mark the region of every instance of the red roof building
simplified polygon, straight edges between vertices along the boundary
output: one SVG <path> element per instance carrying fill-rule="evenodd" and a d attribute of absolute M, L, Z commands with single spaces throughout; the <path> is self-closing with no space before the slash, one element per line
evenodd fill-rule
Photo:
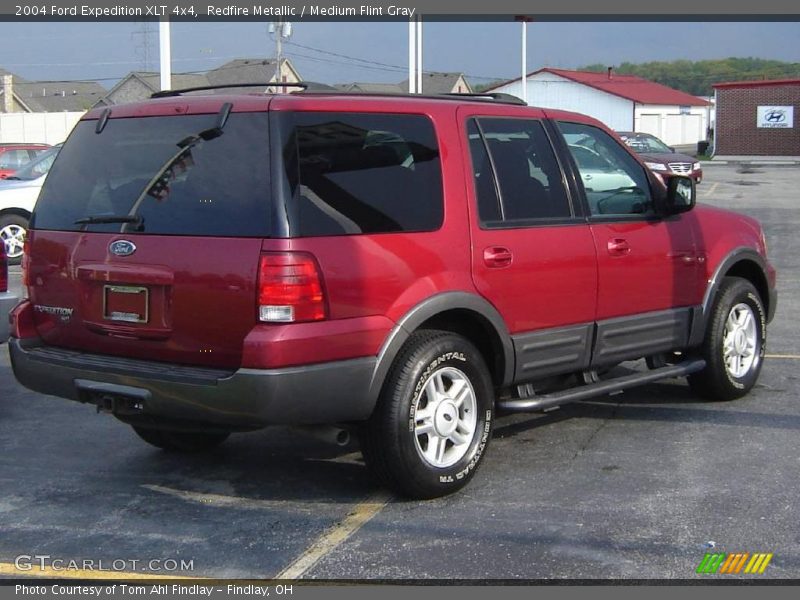
<path fill-rule="evenodd" d="M 543 68 L 526 75 L 526 81 L 529 104 L 546 108 L 555 108 L 584 113 L 599 119 L 613 129 L 620 131 L 640 131 L 656 135 L 670 145 L 694 145 L 698 141 L 706 139 L 709 122 L 710 103 L 701 98 L 637 76 L 617 74 L 610 69 L 604 73 L 547 68 Z M 494 87 L 490 91 L 510 93 L 519 97 L 523 97 L 523 84 L 521 78 L 516 78 Z"/>

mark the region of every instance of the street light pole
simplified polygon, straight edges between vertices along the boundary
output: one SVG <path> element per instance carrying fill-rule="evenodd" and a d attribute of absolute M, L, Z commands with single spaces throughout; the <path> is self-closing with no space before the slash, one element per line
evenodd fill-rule
<path fill-rule="evenodd" d="M 159 48 L 160 70 L 160 90 L 171 90 L 171 52 L 170 29 L 169 18 L 165 18 L 159 21 Z"/>
<path fill-rule="evenodd" d="M 409 57 L 408 61 L 409 71 L 408 84 L 409 86 L 408 91 L 410 95 L 416 93 L 417 78 L 416 73 L 416 65 L 417 61 L 416 54 L 417 50 L 416 33 L 416 25 L 414 17 L 411 17 L 409 21 L 408 39 L 409 47 Z"/>
<path fill-rule="evenodd" d="M 527 86 L 527 21 L 524 17 L 521 23 L 522 27 L 521 74 L 522 94 L 523 101 L 527 104 L 528 101 Z"/>

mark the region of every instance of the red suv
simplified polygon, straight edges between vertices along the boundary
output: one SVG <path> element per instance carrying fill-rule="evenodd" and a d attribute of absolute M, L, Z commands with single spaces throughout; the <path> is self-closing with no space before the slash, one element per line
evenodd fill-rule
<path fill-rule="evenodd" d="M 12 311 L 11 357 L 16 378 L 33 390 L 95 405 L 131 425 L 145 441 L 168 450 L 198 450 L 219 444 L 231 433 L 277 424 L 305 425 L 343 440 L 348 430 L 357 430 L 368 466 L 381 482 L 410 497 L 434 497 L 460 489 L 474 474 L 490 442 L 495 412 L 538 411 L 664 378 L 688 376 L 693 389 L 707 398 L 727 401 L 751 390 L 763 364 L 767 323 L 776 307 L 775 278 L 760 225 L 748 217 L 709 207 L 696 207 L 692 179 L 675 176 L 665 188 L 615 135 L 596 120 L 577 114 L 528 107 L 510 97 L 348 95 L 337 93 L 195 96 L 173 92 L 146 102 L 90 111 L 78 124 L 53 165 L 33 215 L 24 268 L 29 298 Z M 602 155 L 616 183 L 587 189 L 572 153 L 577 145 Z M 646 357 L 648 369 L 614 370 L 615 364 Z"/>
<path fill-rule="evenodd" d="M 15 174 L 17 170 L 24 166 L 51 147 L 45 144 L 5 143 L 0 143 L 0 179 L 5 179 Z"/>

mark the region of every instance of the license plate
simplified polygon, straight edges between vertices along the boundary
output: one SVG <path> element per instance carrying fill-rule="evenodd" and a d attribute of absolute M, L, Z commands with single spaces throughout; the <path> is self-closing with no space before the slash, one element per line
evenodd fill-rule
<path fill-rule="evenodd" d="M 105 285 L 103 295 L 103 318 L 112 321 L 132 323 L 147 323 L 149 319 L 149 288 L 137 286 Z"/>

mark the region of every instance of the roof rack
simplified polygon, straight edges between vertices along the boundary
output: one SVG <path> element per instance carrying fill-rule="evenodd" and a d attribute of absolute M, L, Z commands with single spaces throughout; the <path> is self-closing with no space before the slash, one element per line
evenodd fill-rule
<path fill-rule="evenodd" d="M 412 94 L 400 92 L 395 93 L 387 92 L 380 93 L 355 91 L 344 91 L 328 85 L 314 82 L 266 82 L 262 83 L 249 83 L 221 84 L 160 91 L 151 94 L 151 98 L 173 97 L 192 92 L 231 88 L 241 88 L 245 87 L 264 88 L 276 87 L 285 88 L 299 88 L 303 94 L 327 94 L 380 97 L 407 97 L 454 100 L 460 98 L 523 106 L 527 106 L 526 102 L 511 94 L 493 92 L 479 93 L 458 93 L 454 92 L 437 94 Z"/>
<path fill-rule="evenodd" d="M 158 98 L 178 96 L 188 92 L 204 91 L 230 88 L 253 87 L 265 88 L 272 87 L 280 87 L 284 88 L 295 87 L 305 90 L 309 88 L 309 84 L 304 82 L 293 83 L 285 82 L 268 82 L 266 83 L 246 83 L 224 84 L 201 86 L 171 90 L 163 90 L 151 94 L 151 98 Z"/>
<path fill-rule="evenodd" d="M 352 91 L 312 89 L 307 89 L 302 91 L 302 95 L 321 93 L 324 94 L 345 95 L 390 98 L 415 98 L 426 99 L 455 100 L 459 98 L 482 101 L 523 106 L 529 105 L 521 99 L 513 95 L 504 93 L 458 93 L 422 94 L 399 92 L 374 92 Z"/>
<path fill-rule="evenodd" d="M 511 94 L 494 92 L 480 93 L 472 93 L 450 92 L 450 93 L 443 94 L 447 96 L 466 97 L 470 97 L 478 99 L 488 99 L 500 103 L 528 106 L 526 102 L 518 97 Z"/>

